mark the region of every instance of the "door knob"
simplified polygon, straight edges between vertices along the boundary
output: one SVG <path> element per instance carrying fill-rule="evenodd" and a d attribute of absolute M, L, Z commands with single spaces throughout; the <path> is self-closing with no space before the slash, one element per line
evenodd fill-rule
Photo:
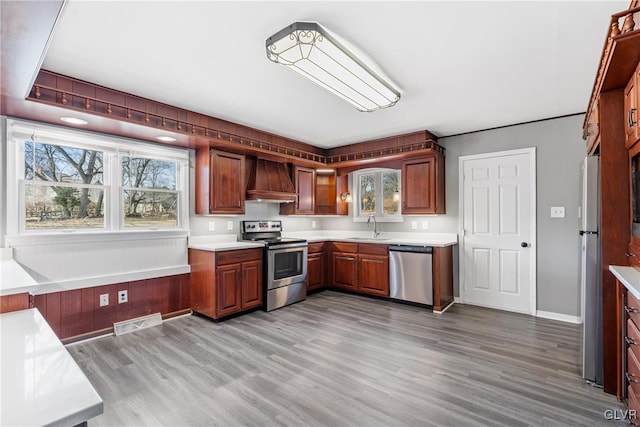
<path fill-rule="evenodd" d="M 529 246 L 530 245 L 526 242 L 521 242 L 521 247 L 525 248 Z"/>

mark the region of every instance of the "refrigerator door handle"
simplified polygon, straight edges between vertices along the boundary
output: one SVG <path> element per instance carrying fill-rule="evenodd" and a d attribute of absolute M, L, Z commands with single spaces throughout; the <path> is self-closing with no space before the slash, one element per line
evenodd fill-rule
<path fill-rule="evenodd" d="M 579 230 L 579 235 L 582 236 L 586 234 L 587 235 L 597 235 L 599 234 L 598 231 L 586 230 Z"/>

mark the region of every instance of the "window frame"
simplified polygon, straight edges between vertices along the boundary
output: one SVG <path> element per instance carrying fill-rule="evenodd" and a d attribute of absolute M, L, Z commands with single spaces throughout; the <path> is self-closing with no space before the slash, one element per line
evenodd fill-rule
<path fill-rule="evenodd" d="M 360 177 L 364 175 L 375 175 L 375 187 L 376 208 L 373 214 L 378 222 L 403 222 L 402 207 L 401 199 L 397 201 L 398 205 L 398 213 L 391 215 L 385 215 L 383 211 L 383 198 L 384 196 L 382 188 L 382 177 L 383 173 L 394 172 L 398 174 L 398 189 L 400 189 L 401 177 L 401 170 L 388 168 L 369 168 L 357 170 L 353 172 L 351 185 L 353 198 L 352 206 L 353 216 L 352 218 L 354 222 L 367 222 L 369 214 L 363 214 L 361 211 Z"/>
<path fill-rule="evenodd" d="M 89 235 L 92 240 L 111 239 L 113 235 L 142 233 L 171 236 L 176 235 L 187 236 L 189 228 L 189 149 L 167 146 L 52 125 L 7 119 L 6 133 L 7 149 L 7 206 L 15 205 L 18 209 L 7 209 L 7 238 L 13 242 L 22 241 L 40 241 L 58 237 L 62 235 L 68 236 L 73 235 L 85 241 Z M 72 228 L 26 229 L 25 185 L 35 182 L 37 186 L 50 186 L 49 181 L 36 181 L 26 180 L 24 163 L 25 147 L 24 141 L 30 139 L 40 143 L 100 151 L 103 153 L 102 184 L 60 183 L 64 186 L 72 186 L 76 188 L 94 188 L 99 187 L 104 189 L 104 228 Z M 160 160 L 172 161 L 176 163 L 177 225 L 168 227 L 124 227 L 124 197 L 121 158 L 126 156 L 150 158 Z"/>

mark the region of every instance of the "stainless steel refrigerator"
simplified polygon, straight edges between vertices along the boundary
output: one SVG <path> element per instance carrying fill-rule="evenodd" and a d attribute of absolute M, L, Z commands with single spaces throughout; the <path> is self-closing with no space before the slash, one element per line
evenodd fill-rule
<path fill-rule="evenodd" d="M 589 156 L 584 159 L 581 170 L 581 200 L 579 210 L 581 225 L 579 232 L 581 239 L 581 276 L 583 327 L 583 377 L 587 380 L 598 385 L 602 385 L 603 368 L 602 355 L 602 308 L 600 243 L 599 232 L 600 228 L 599 205 L 599 156 Z"/>

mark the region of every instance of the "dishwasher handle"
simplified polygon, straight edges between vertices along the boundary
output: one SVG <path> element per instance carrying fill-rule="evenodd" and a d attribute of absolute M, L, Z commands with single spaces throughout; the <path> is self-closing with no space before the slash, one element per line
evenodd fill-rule
<path fill-rule="evenodd" d="M 389 245 L 389 251 L 400 252 L 420 253 L 433 254 L 433 247 L 427 246 L 421 246 L 401 245 Z"/>

